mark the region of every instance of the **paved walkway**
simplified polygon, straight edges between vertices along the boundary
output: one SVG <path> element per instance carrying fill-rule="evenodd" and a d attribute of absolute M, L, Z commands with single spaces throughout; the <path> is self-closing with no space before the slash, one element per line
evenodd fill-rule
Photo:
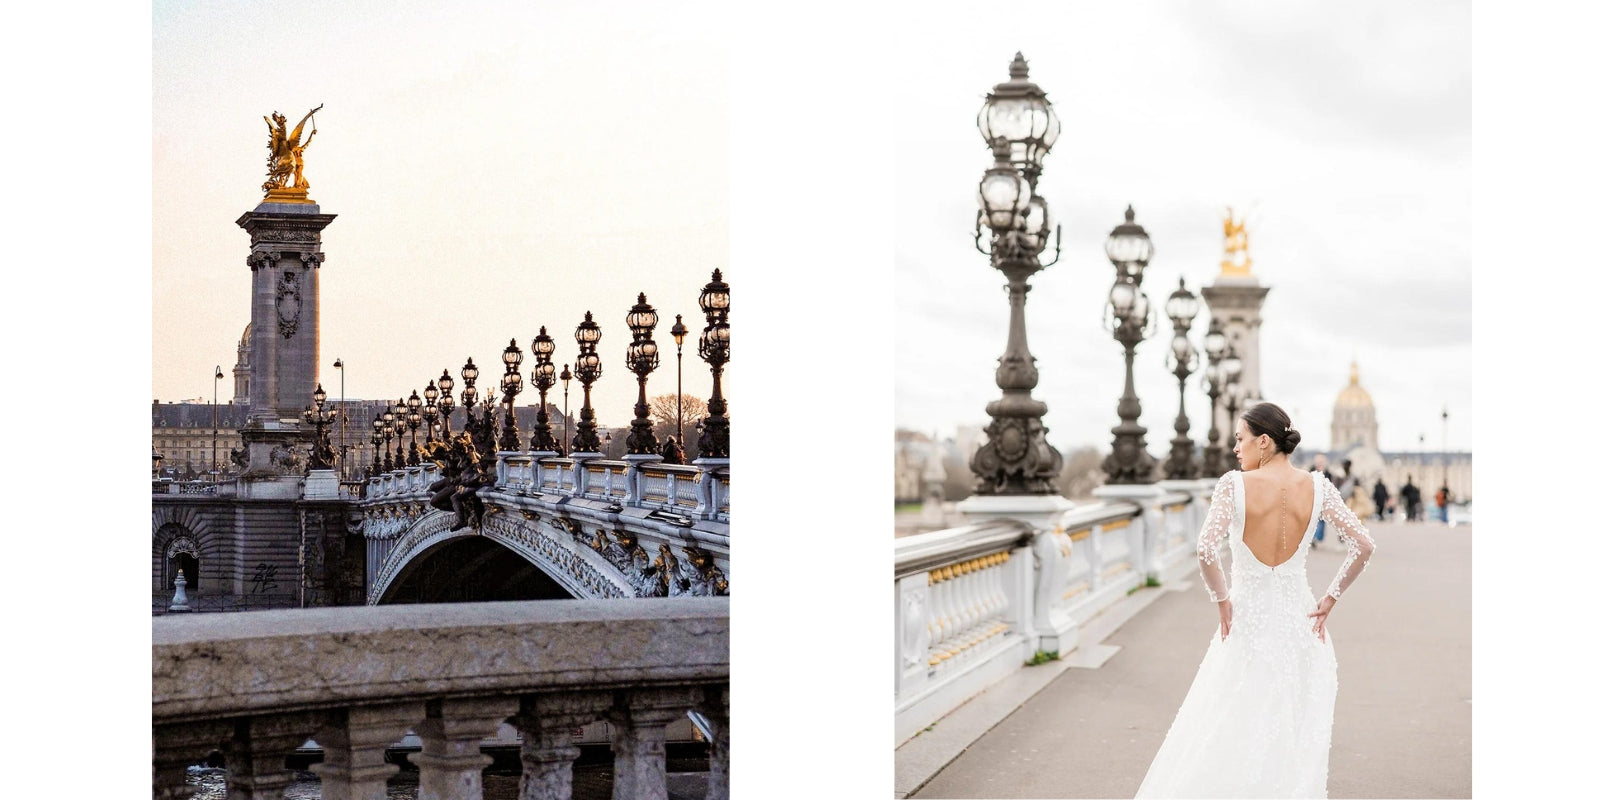
<path fill-rule="evenodd" d="M 1471 526 L 1449 528 L 1437 523 L 1380 523 L 1371 528 L 1379 547 L 1373 562 L 1336 608 L 1329 623 L 1340 665 L 1329 783 L 1331 798 L 1471 797 Z M 1184 697 L 1216 624 L 1216 614 L 1196 576 L 1182 590 L 1167 592 L 1104 641 L 1123 648 L 1098 669 L 1070 668 L 983 736 L 911 796 L 919 798 L 1039 798 L 1132 797 Z M 1343 558 L 1343 549 L 1323 547 L 1311 552 L 1308 565 L 1314 591 L 1325 589 Z"/>

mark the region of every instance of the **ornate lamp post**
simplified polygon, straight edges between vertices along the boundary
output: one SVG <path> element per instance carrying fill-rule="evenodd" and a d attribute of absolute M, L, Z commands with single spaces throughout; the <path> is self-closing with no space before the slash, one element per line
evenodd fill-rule
<path fill-rule="evenodd" d="M 402 407 L 401 412 L 404 417 L 404 421 L 411 431 L 411 441 L 405 466 L 418 466 L 420 462 L 420 455 L 417 444 L 417 431 L 421 428 L 422 418 L 420 411 L 422 402 L 415 389 L 408 399 L 400 400 Z"/>
<path fill-rule="evenodd" d="M 1230 441 L 1237 426 L 1237 416 L 1243 405 L 1244 391 L 1241 383 L 1242 369 L 1242 361 L 1239 357 L 1235 348 L 1230 344 L 1222 363 L 1222 371 L 1224 379 L 1223 399 L 1228 415 L 1228 434 Z"/>
<path fill-rule="evenodd" d="M 506 370 L 501 383 L 505 413 L 505 420 L 498 448 L 503 451 L 517 451 L 521 450 L 520 437 L 514 413 L 514 402 L 523 385 L 523 379 L 518 369 L 524 358 L 522 350 L 518 348 L 513 337 L 502 355 Z"/>
<path fill-rule="evenodd" d="M 689 330 L 683 323 L 681 314 L 679 314 L 670 332 L 677 346 L 677 386 L 676 390 L 677 410 L 677 442 L 681 445 L 683 441 L 682 394 L 682 366 L 683 342 Z"/>
<path fill-rule="evenodd" d="M 653 432 L 646 395 L 647 376 L 659 365 L 658 347 L 651 336 L 658 321 L 658 314 L 647 301 L 644 293 L 640 293 L 638 302 L 630 311 L 626 318 L 626 323 L 634 336 L 626 351 L 626 367 L 637 376 L 639 387 L 638 400 L 635 407 L 636 416 L 631 425 L 631 432 L 627 439 L 627 453 L 635 455 L 658 455 L 659 445 Z"/>
<path fill-rule="evenodd" d="M 713 384 L 706 417 L 702 424 L 702 434 L 698 445 L 700 458 L 726 459 L 730 457 L 730 436 L 726 402 L 722 396 L 720 380 L 724 366 L 730 359 L 730 332 L 728 320 L 730 305 L 730 287 L 722 281 L 720 269 L 715 269 L 711 281 L 704 287 L 699 299 L 699 304 L 707 319 L 707 326 L 702 332 L 699 342 L 699 354 L 711 367 Z"/>
<path fill-rule="evenodd" d="M 379 474 L 383 471 L 383 463 L 380 457 L 380 450 L 385 442 L 384 432 L 385 426 L 381 414 L 374 417 L 372 426 L 373 430 L 370 440 L 373 446 L 373 458 L 368 477 Z"/>
<path fill-rule="evenodd" d="M 1210 321 L 1208 330 L 1204 338 L 1204 347 L 1207 357 L 1206 378 L 1208 395 L 1210 399 L 1210 426 L 1207 446 L 1205 447 L 1203 472 L 1206 477 L 1219 477 L 1228 471 L 1224 468 L 1219 428 L 1217 421 L 1220 397 L 1225 378 L 1221 362 L 1226 353 L 1227 342 L 1217 319 L 1213 316 Z"/>
<path fill-rule="evenodd" d="M 442 424 L 442 436 L 447 440 L 451 437 L 450 422 L 450 417 L 455 407 L 455 401 L 452 395 L 452 391 L 454 387 L 454 382 L 446 368 L 437 382 L 437 386 L 441 394 L 438 405 Z"/>
<path fill-rule="evenodd" d="M 586 311 L 584 321 L 579 324 L 575 332 L 579 353 L 575 361 L 576 375 L 583 388 L 584 395 L 576 436 L 571 445 L 575 452 L 598 452 L 601 445 L 598 437 L 594 411 L 591 405 L 590 393 L 593 382 L 601 376 L 602 366 L 596 351 L 596 346 L 601 337 L 601 331 L 597 323 L 593 321 L 591 312 Z"/>
<path fill-rule="evenodd" d="M 217 384 L 224 376 L 218 364 L 214 376 L 213 413 L 213 433 L 211 473 L 214 481 L 216 475 L 219 471 L 219 465 L 217 457 L 218 439 L 219 430 L 217 396 Z"/>
<path fill-rule="evenodd" d="M 348 409 L 346 405 L 345 394 L 344 365 L 341 358 L 337 358 L 333 366 L 340 371 L 340 397 L 339 414 L 340 435 L 339 464 L 341 481 L 348 479 L 348 471 L 347 467 L 349 452 L 349 448 L 346 443 L 348 422 Z"/>
<path fill-rule="evenodd" d="M 1055 254 L 1049 264 L 1040 261 L 1051 235 L 1047 202 L 1035 190 L 1045 157 L 1059 134 L 1060 122 L 1043 91 L 1027 80 L 1027 63 L 1019 52 L 1010 65 L 1010 80 L 994 87 L 978 115 L 978 127 L 995 159 L 979 183 L 974 247 L 990 257 L 990 266 L 1004 274 L 1010 306 L 1009 338 L 994 379 L 1003 396 L 985 407 L 992 420 L 986 428 L 987 441 L 972 457 L 971 468 L 978 480 L 976 495 L 1045 495 L 1057 493 L 1054 484 L 1063 464 L 1060 453 L 1044 438 L 1048 430 L 1041 421 L 1049 407 L 1030 395 L 1038 383 L 1038 372 L 1027 342 L 1025 308 L 1030 276 L 1060 260 L 1059 229 Z M 984 228 L 988 229 L 988 250 L 984 248 Z"/>
<path fill-rule="evenodd" d="M 1198 362 L 1197 352 L 1187 337 L 1188 330 L 1199 309 L 1199 302 L 1195 295 L 1187 290 L 1184 279 L 1180 276 L 1178 289 L 1168 298 L 1166 312 L 1174 330 L 1172 347 L 1167 360 L 1168 366 L 1179 379 L 1179 410 L 1174 429 L 1177 436 L 1171 441 L 1171 447 L 1164 471 L 1168 479 L 1186 480 L 1194 478 L 1199 471 L 1193 457 L 1194 444 L 1187 436 L 1190 425 L 1186 412 L 1184 400 L 1186 378 L 1194 372 Z"/>
<path fill-rule="evenodd" d="M 573 376 L 569 368 L 570 365 L 564 364 L 559 377 L 563 386 L 563 417 L 564 431 L 561 452 L 565 456 L 571 451 L 571 426 L 568 401 L 568 387 Z"/>
<path fill-rule="evenodd" d="M 428 431 L 426 442 L 432 444 L 435 440 L 434 430 L 440 415 L 438 405 L 439 391 L 432 380 L 423 391 L 424 401 L 422 414 Z"/>
<path fill-rule="evenodd" d="M 532 348 L 536 361 L 532 372 L 534 385 L 539 394 L 539 405 L 535 420 L 535 427 L 530 442 L 530 450 L 537 452 L 559 452 L 550 427 L 546 400 L 547 392 L 554 384 L 556 377 L 552 357 L 555 347 L 553 338 L 548 335 L 545 327 L 541 326 L 539 333 L 533 340 Z"/>
<path fill-rule="evenodd" d="M 1142 409 L 1133 385 L 1133 363 L 1136 346 L 1154 332 L 1154 319 L 1148 298 L 1141 288 L 1144 270 L 1153 254 L 1153 247 L 1144 229 L 1135 222 L 1135 213 L 1130 204 L 1125 213 L 1125 222 L 1113 229 L 1105 248 L 1108 259 L 1117 267 L 1117 276 L 1110 292 L 1107 310 L 1107 327 L 1124 349 L 1125 367 L 1125 387 L 1117 409 L 1121 422 L 1113 429 L 1114 439 L 1111 450 L 1101 466 L 1107 475 L 1107 484 L 1148 484 L 1156 463 L 1146 450 L 1145 429 L 1137 422 Z"/>
<path fill-rule="evenodd" d="M 475 382 L 479 373 L 470 356 L 460 373 L 465 384 L 461 396 L 461 402 L 466 418 L 466 429 L 476 436 L 476 422 L 474 414 L 477 398 L 477 391 L 475 387 Z"/>
<path fill-rule="evenodd" d="M 385 451 L 383 466 L 385 472 L 394 470 L 396 464 L 392 454 L 391 442 L 399 438 L 399 426 L 400 422 L 397 418 L 393 407 L 386 407 L 381 416 L 383 424 L 384 447 Z M 400 460 L 403 467 L 403 456 Z"/>
<path fill-rule="evenodd" d="M 336 410 L 325 408 L 326 394 L 319 383 L 313 394 L 314 406 L 308 406 L 303 413 L 303 420 L 314 429 L 312 447 L 308 467 L 308 475 L 310 470 L 328 470 L 333 468 L 335 458 L 329 438 L 328 428 L 339 414 Z"/>

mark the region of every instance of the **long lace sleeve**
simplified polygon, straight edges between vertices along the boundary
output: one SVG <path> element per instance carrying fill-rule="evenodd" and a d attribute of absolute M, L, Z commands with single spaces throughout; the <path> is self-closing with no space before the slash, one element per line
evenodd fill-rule
<path fill-rule="evenodd" d="M 1211 601 L 1219 602 L 1228 598 L 1228 588 L 1220 560 L 1220 548 L 1231 527 L 1234 513 L 1234 478 L 1231 472 L 1218 479 L 1206 518 L 1198 539 L 1197 553 L 1200 561 L 1200 571 Z"/>
<path fill-rule="evenodd" d="M 1337 531 L 1339 537 L 1347 546 L 1347 556 L 1326 594 L 1337 601 L 1364 570 L 1375 550 L 1375 542 L 1357 516 L 1347 507 L 1337 491 L 1325 477 L 1319 476 L 1323 483 L 1323 502 L 1320 516 Z"/>

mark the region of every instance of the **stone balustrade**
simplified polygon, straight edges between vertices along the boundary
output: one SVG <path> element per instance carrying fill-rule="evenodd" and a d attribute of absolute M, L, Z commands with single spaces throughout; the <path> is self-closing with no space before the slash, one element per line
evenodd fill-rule
<path fill-rule="evenodd" d="M 648 603 L 578 600 L 310 609 L 226 615 L 176 615 L 153 620 L 154 797 L 187 798 L 186 768 L 219 750 L 227 759 L 229 797 L 278 798 L 293 778 L 285 758 L 309 738 L 323 747 L 324 760 L 315 766 L 326 800 L 379 800 L 396 766 L 385 763 L 384 752 L 411 731 L 422 741 L 422 751 L 409 757 L 419 769 L 420 797 L 481 799 L 483 769 L 489 762 L 479 745 L 505 721 L 520 733 L 523 770 L 520 797 L 559 800 L 572 796 L 573 730 L 602 719 L 613 729 L 615 797 L 666 800 L 664 727 L 692 712 L 711 730 L 709 798 L 728 797 L 729 600 L 679 597 Z"/>
<path fill-rule="evenodd" d="M 657 460 L 616 460 L 597 458 L 544 457 L 518 452 L 498 453 L 494 488 L 479 491 L 485 498 L 495 493 L 555 500 L 565 497 L 604 501 L 626 507 L 657 509 L 696 519 L 729 522 L 729 467 L 725 460 L 709 460 L 703 465 L 666 465 Z M 426 499 L 428 486 L 438 479 L 438 468 L 430 462 L 420 466 L 393 470 L 368 478 L 364 501 L 390 501 Z"/>
<path fill-rule="evenodd" d="M 896 737 L 900 743 L 1019 668 L 1040 649 L 1064 655 L 1077 647 L 1080 625 L 1138 588 L 1179 576 L 1193 569 L 1198 534 L 1210 492 L 1210 481 L 1167 482 L 1130 492 L 1127 499 L 1109 499 L 1069 508 L 1045 528 L 1018 519 L 1000 518 L 896 539 Z"/>
<path fill-rule="evenodd" d="M 176 481 L 169 479 L 155 479 L 153 483 L 153 495 L 217 495 L 219 484 L 207 481 Z"/>

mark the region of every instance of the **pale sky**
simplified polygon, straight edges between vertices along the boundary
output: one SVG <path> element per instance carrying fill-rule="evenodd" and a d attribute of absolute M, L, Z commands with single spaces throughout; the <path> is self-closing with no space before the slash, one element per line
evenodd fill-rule
<path fill-rule="evenodd" d="M 1062 135 L 1047 159 L 1040 187 L 1064 233 L 1062 261 L 1035 276 L 1027 307 L 1030 344 L 1042 377 L 1034 395 L 1048 403 L 1049 441 L 1063 451 L 1085 445 L 1108 449 L 1122 387 L 1123 351 L 1101 324 L 1114 269 L 1103 253 L 1105 239 L 1131 202 L 1156 247 L 1143 288 L 1160 308 L 1183 275 L 1192 291 L 1216 278 L 1223 245 L 1222 220 L 1229 205 L 1245 213 L 1257 278 L 1268 287 L 1261 330 L 1263 394 L 1289 411 L 1309 448 L 1326 447 L 1334 398 L 1347 383 L 1352 358 L 1376 404 L 1382 448 L 1415 449 L 1419 432 L 1432 450 L 1440 446 L 1442 407 L 1449 407 L 1448 447 L 1465 450 L 1471 437 L 1470 19 L 1467 3 L 1195 3 L 1022 4 L 1007 10 L 1029 20 L 1025 25 L 994 26 L 992 8 L 970 8 L 960 17 L 913 21 L 901 35 L 895 90 L 896 419 L 899 426 L 946 433 L 959 424 L 986 424 L 985 403 L 999 397 L 992 373 L 1005 344 L 1007 310 L 1002 277 L 971 244 L 977 182 L 992 161 L 974 122 L 988 89 L 1007 78 L 1007 64 L 1019 48 L 1062 119 Z M 1135 377 L 1152 454 L 1165 455 L 1177 409 L 1176 378 L 1163 366 L 1173 331 L 1163 312 L 1154 336 L 1137 350 Z M 1205 436 L 1203 382 L 1191 376 L 1186 395 L 1193 439 Z M 1203 309 L 1190 336 L 1197 344 L 1209 318 Z"/>
<path fill-rule="evenodd" d="M 706 398 L 711 378 L 694 345 L 705 321 L 695 301 L 714 268 L 722 268 L 739 307 L 739 276 L 728 271 L 730 57 L 716 8 L 610 3 L 276 3 L 256 5 L 156 2 L 154 18 L 153 395 L 162 401 L 211 396 L 213 366 L 223 366 L 220 400 L 231 398 L 236 344 L 249 318 L 249 237 L 234 221 L 261 201 L 268 135 L 262 117 L 277 110 L 294 122 L 318 104 L 317 135 L 305 155 L 311 198 L 338 218 L 323 232 L 320 381 L 337 398 L 336 357 L 345 360 L 347 397 L 393 399 L 421 389 L 447 367 L 455 378 L 468 355 L 481 367 L 480 391 L 499 384 L 501 352 L 512 336 L 525 353 L 522 404 L 533 402 L 530 341 L 543 324 L 556 341 L 556 369 L 576 355 L 573 330 L 590 309 L 601 326 L 603 376 L 593 389 L 600 423 L 621 426 L 632 418 L 638 383 L 625 367 L 626 315 L 642 290 L 660 314 L 661 365 L 651 377 L 650 395 L 673 392 L 676 366 L 669 329 L 678 313 L 692 330 L 684 345 L 684 391 Z M 582 389 L 574 379 L 572 405 L 575 415 Z M 561 403 L 559 380 L 550 397 Z"/>

